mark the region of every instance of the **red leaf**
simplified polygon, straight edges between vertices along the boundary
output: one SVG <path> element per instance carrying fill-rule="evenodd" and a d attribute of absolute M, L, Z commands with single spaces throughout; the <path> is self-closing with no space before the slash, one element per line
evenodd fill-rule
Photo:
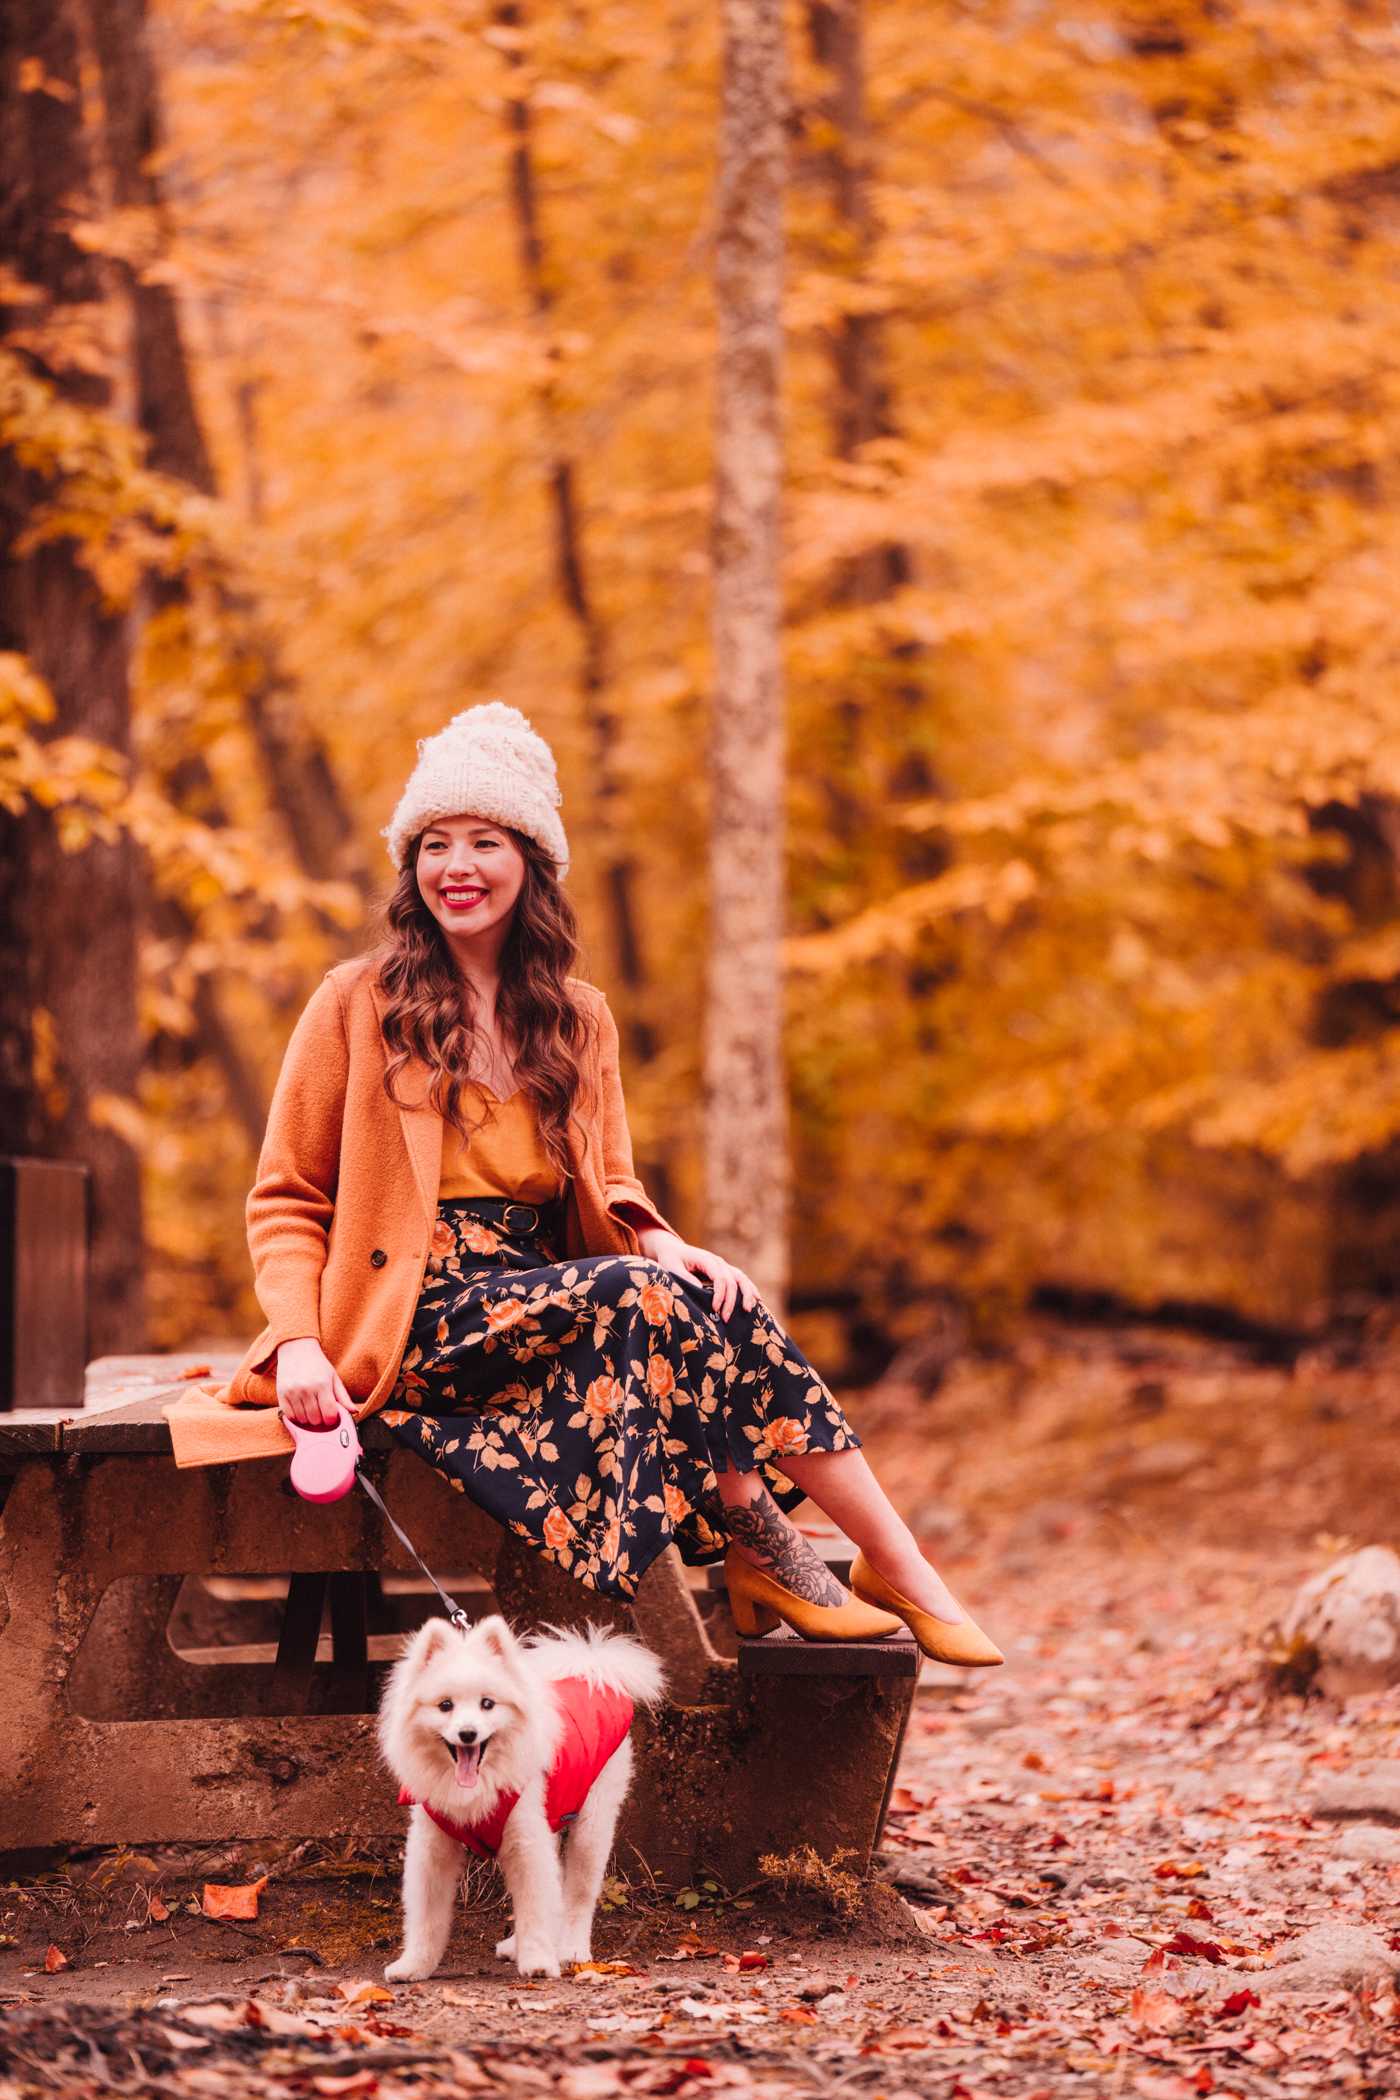
<path fill-rule="evenodd" d="M 1222 2019 L 1237 2016 L 1250 2007 L 1260 2008 L 1261 2001 L 1253 1990 L 1246 1988 L 1231 1994 L 1219 2009 L 1216 2017 Z"/>
<path fill-rule="evenodd" d="M 1222 1950 L 1215 1942 L 1200 1940 L 1180 1929 L 1162 1951 L 1166 1954 L 1175 1954 L 1193 1956 L 1215 1964 L 1222 1962 L 1224 1958 Z"/>
<path fill-rule="evenodd" d="M 68 1959 L 55 1944 L 51 1944 L 47 1951 L 44 1963 L 45 1971 L 52 1974 L 67 1968 L 69 1964 Z"/>
<path fill-rule="evenodd" d="M 169 1918 L 170 1913 L 159 1892 L 153 1892 L 150 1899 L 150 1910 L 149 1914 L 152 1920 L 162 1922 Z"/>

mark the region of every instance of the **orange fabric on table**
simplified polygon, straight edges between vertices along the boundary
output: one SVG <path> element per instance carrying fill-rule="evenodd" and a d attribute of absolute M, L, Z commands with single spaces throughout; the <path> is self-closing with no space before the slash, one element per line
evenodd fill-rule
<path fill-rule="evenodd" d="M 561 1192 L 560 1176 L 542 1141 L 534 1098 L 522 1088 L 502 1102 L 487 1089 L 474 1084 L 463 1090 L 461 1110 L 469 1129 L 469 1144 L 450 1124 L 443 1124 L 438 1200 L 513 1199 L 530 1205 L 553 1202 Z"/>

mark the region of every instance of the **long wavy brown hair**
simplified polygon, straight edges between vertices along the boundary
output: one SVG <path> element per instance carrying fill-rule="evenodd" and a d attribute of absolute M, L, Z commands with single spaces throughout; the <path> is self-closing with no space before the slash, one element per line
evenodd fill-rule
<path fill-rule="evenodd" d="M 554 1166 L 568 1172 L 567 1134 L 583 1081 L 580 1056 L 590 1025 L 566 982 L 578 957 L 577 924 L 572 905 L 560 886 L 553 861 L 531 837 L 510 831 L 525 861 L 525 877 L 502 954 L 497 1012 L 511 1049 L 517 1084 L 531 1093 L 537 1106 L 541 1136 Z M 388 999 L 381 1028 L 390 1054 L 383 1081 L 391 1102 L 405 1107 L 395 1085 L 412 1056 L 421 1059 L 431 1074 L 429 1098 L 442 1117 L 467 1141 L 483 1119 L 468 1121 L 461 1101 L 474 1064 L 475 1036 L 468 987 L 454 962 L 443 933 L 421 897 L 415 872 L 422 833 L 409 843 L 398 882 L 384 909 L 384 941 L 378 973 Z"/>

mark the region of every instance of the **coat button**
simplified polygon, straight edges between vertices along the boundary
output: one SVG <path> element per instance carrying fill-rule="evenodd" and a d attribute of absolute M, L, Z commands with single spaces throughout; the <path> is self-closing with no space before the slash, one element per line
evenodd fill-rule
<path fill-rule="evenodd" d="M 371 1265 L 377 1269 L 384 1267 L 388 1259 L 386 1254 L 383 1250 L 375 1249 L 370 1256 Z"/>

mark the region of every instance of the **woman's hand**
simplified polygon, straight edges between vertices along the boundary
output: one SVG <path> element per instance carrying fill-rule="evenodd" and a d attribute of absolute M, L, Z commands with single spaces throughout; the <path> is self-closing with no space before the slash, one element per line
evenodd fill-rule
<path fill-rule="evenodd" d="M 642 1253 L 650 1261 L 677 1274 L 699 1276 L 713 1284 L 713 1310 L 722 1321 L 729 1318 L 739 1297 L 746 1311 L 752 1310 L 759 1296 L 756 1286 L 747 1275 L 712 1252 L 688 1245 L 673 1233 L 652 1227 L 637 1229 L 637 1239 Z"/>
<path fill-rule="evenodd" d="M 304 1337 L 281 1343 L 277 1358 L 277 1390 L 279 1411 L 302 1426 L 313 1428 L 334 1426 L 339 1420 L 337 1401 L 349 1409 L 354 1406 L 341 1380 L 315 1337 Z"/>

